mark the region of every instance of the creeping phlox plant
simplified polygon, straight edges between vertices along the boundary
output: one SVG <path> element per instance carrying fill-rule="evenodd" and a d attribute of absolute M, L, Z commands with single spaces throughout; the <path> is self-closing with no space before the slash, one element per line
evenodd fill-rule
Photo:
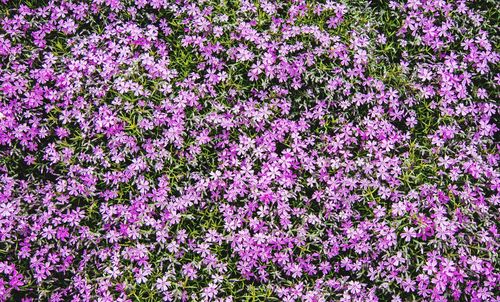
<path fill-rule="evenodd" d="M 494 1 L 434 0 L 384 1 L 222 0 L 51 0 L 0 0 L 0 301 L 315 301 L 500 301 L 500 220 L 499 65 L 499 12 Z"/>

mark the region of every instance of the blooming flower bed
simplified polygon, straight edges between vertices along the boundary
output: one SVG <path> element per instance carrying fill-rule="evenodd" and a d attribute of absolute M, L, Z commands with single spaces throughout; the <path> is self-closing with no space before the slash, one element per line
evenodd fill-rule
<path fill-rule="evenodd" d="M 494 1 L 436 0 L 382 1 L 153 0 L 33 1 L 0 0 L 0 301 L 395 301 L 500 301 L 500 234 L 499 105 L 499 14 Z"/>

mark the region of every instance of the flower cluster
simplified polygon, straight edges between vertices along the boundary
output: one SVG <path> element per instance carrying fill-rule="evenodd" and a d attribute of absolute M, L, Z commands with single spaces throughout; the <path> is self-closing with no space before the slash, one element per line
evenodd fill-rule
<path fill-rule="evenodd" d="M 156 0 L 30 1 L 0 0 L 0 301 L 307 301 L 500 301 L 500 230 L 499 109 L 500 63 L 497 10 L 490 0 L 326 1 L 231 0 L 225 1 Z"/>

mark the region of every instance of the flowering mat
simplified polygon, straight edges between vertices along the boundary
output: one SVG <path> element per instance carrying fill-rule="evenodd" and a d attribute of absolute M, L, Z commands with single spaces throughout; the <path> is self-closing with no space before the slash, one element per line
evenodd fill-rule
<path fill-rule="evenodd" d="M 364 301 L 500 301 L 500 157 L 499 108 L 500 64 L 499 11 L 495 0 L 326 1 L 174 0 L 27 0 L 0 0 L 0 301 L 220 301 Z"/>

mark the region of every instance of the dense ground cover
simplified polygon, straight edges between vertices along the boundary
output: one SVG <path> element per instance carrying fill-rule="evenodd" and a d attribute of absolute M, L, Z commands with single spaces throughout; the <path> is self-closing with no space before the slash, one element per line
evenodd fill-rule
<path fill-rule="evenodd" d="M 180 0 L 0 1 L 0 301 L 430 301 L 500 301 L 499 266 L 500 145 L 498 140 L 499 42 L 499 14 L 494 1 L 411 0 L 407 1 L 190 1 Z"/>

